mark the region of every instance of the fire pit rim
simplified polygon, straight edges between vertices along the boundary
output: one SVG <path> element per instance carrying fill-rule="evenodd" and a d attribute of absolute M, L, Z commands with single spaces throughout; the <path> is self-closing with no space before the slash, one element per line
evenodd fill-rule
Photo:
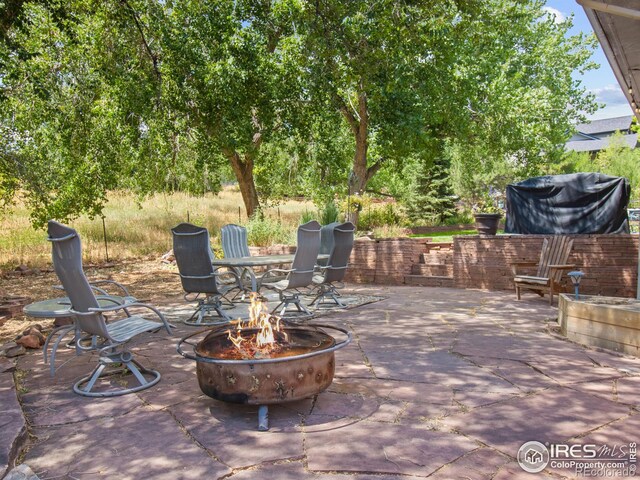
<path fill-rule="evenodd" d="M 185 358 L 199 362 L 215 364 L 224 364 L 247 365 L 273 363 L 277 363 L 307 358 L 335 351 L 351 343 L 353 337 L 352 333 L 344 328 L 331 325 L 321 324 L 307 324 L 303 325 L 286 325 L 287 328 L 313 327 L 334 330 L 338 331 L 347 336 L 347 338 L 327 348 L 306 353 L 288 356 L 271 358 L 247 359 L 219 359 L 203 356 L 195 352 L 197 345 L 189 341 L 190 338 L 203 333 L 212 331 L 214 329 L 209 329 L 201 330 L 185 336 L 181 338 L 177 345 L 176 349 L 179 354 Z M 193 348 L 194 354 L 185 351 L 181 348 L 183 343 L 189 345 Z"/>

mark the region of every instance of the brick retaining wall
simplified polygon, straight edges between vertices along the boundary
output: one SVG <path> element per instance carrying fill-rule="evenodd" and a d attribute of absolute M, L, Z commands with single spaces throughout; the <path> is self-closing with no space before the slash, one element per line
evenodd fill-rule
<path fill-rule="evenodd" d="M 350 264 L 345 278 L 347 282 L 399 285 L 404 283 L 404 278 L 411 270 L 412 264 L 419 262 L 420 255 L 425 252 L 425 244 L 432 240 L 426 238 L 407 238 L 371 239 L 364 237 L 356 240 L 350 259 Z"/>
<path fill-rule="evenodd" d="M 525 261 L 538 262 L 544 235 L 499 235 L 490 237 L 472 236 L 454 236 L 453 249 L 453 281 L 456 288 L 479 288 L 493 290 L 513 290 L 511 263 Z M 581 286 L 581 292 L 586 294 L 629 297 L 636 297 L 638 254 L 638 235 L 573 235 L 574 244 L 568 263 L 577 265 L 585 274 Z M 420 255 L 426 251 L 426 244 L 432 241 L 428 238 L 371 239 L 364 237 L 355 241 L 346 278 L 347 282 L 397 285 L 405 283 L 405 276 L 411 274 L 413 264 L 420 262 Z M 267 249 L 257 249 L 262 253 L 289 253 L 295 247 L 275 246 Z"/>
<path fill-rule="evenodd" d="M 493 290 L 513 289 L 511 263 L 522 261 L 538 262 L 544 235 L 499 235 L 494 237 L 462 236 L 454 238 L 454 281 L 457 288 L 481 288 Z M 581 292 L 587 294 L 629 297 L 636 297 L 638 254 L 638 235 L 572 235 L 574 242 L 572 252 L 567 263 L 577 265 L 585 274 L 581 284 Z"/>

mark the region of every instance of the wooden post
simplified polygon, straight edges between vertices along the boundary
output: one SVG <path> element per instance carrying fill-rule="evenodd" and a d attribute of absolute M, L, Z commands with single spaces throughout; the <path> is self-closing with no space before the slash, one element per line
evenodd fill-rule
<path fill-rule="evenodd" d="M 103 233 L 105 249 L 106 262 L 109 262 L 108 249 L 108 245 L 106 227 L 105 218 L 103 215 L 102 217 Z"/>

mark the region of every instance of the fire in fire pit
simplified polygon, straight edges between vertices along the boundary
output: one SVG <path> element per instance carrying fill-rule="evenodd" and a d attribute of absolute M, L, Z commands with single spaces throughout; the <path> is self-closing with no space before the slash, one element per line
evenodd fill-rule
<path fill-rule="evenodd" d="M 202 392 L 215 399 L 227 402 L 259 405 L 259 429 L 268 430 L 268 404 L 288 402 L 310 397 L 324 390 L 332 383 L 335 366 L 334 352 L 351 342 L 351 333 L 341 328 L 325 325 L 305 325 L 287 324 L 278 317 L 269 315 L 265 306 L 253 296 L 250 308 L 251 319 L 247 322 L 237 321 L 228 329 L 218 327 L 211 330 L 204 339 L 196 344 L 191 342 L 190 338 L 203 332 L 197 332 L 182 338 L 178 344 L 178 352 L 185 357 L 195 360 L 198 380 Z M 324 330 L 334 330 L 347 337 L 338 342 Z M 182 350 L 183 342 L 193 347 L 193 355 Z"/>
<path fill-rule="evenodd" d="M 226 348 L 221 345 L 216 350 L 208 346 L 209 351 L 217 351 L 219 357 L 236 359 L 270 357 L 275 355 L 284 350 L 289 343 L 288 335 L 281 329 L 281 317 L 269 314 L 268 309 L 257 293 L 250 293 L 249 321 L 245 323 L 238 319 L 235 323 L 235 331 L 228 330 L 228 338 L 235 348 Z"/>

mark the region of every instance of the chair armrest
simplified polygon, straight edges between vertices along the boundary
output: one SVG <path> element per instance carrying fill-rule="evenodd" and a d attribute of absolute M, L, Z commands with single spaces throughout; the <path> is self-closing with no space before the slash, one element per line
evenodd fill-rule
<path fill-rule="evenodd" d="M 118 282 L 111 280 L 98 280 L 96 281 L 90 281 L 89 284 L 92 289 L 93 290 L 101 295 L 109 296 L 109 292 L 108 292 L 102 288 L 98 287 L 98 285 L 106 284 L 110 284 L 114 285 L 122 291 L 124 295 L 122 296 L 130 296 L 128 289 L 123 285 Z M 51 288 L 64 291 L 64 287 L 61 285 L 55 285 Z"/>
<path fill-rule="evenodd" d="M 538 266 L 539 262 L 529 261 L 521 261 L 517 262 L 511 262 L 510 264 L 513 275 L 518 275 L 518 267 L 533 267 Z"/>
<path fill-rule="evenodd" d="M 89 315 L 97 313 L 111 312 L 126 309 L 126 308 L 139 307 L 146 308 L 152 310 L 162 321 L 167 332 L 171 334 L 170 328 L 175 326 L 168 323 L 166 319 L 162 313 L 157 309 L 150 305 L 138 302 L 132 302 L 121 305 L 116 305 L 109 307 L 90 307 L 88 312 L 79 312 L 72 310 L 71 311 L 77 315 Z"/>
<path fill-rule="evenodd" d="M 126 299 L 124 299 L 124 303 L 122 303 L 117 299 L 113 297 L 115 296 L 109 295 L 97 295 L 96 298 L 97 300 L 101 300 L 109 302 L 111 302 L 115 305 L 122 306 L 127 305 L 127 303 Z M 132 300 L 129 304 L 134 302 Z"/>
<path fill-rule="evenodd" d="M 122 284 L 116 281 L 105 279 L 103 280 L 91 281 L 89 282 L 91 286 L 106 285 L 104 284 L 112 285 L 121 290 L 124 294 L 124 296 L 130 296 L 130 294 L 127 288 Z"/>
<path fill-rule="evenodd" d="M 262 278 L 268 275 L 268 274 L 276 272 L 277 273 L 287 274 L 292 272 L 296 270 L 294 269 L 286 269 L 272 268 L 274 269 L 269 269 L 262 275 L 257 278 Z"/>
<path fill-rule="evenodd" d="M 570 264 L 561 264 L 557 265 L 549 265 L 550 270 L 551 269 L 560 270 L 570 270 L 580 268 L 576 265 Z"/>
<path fill-rule="evenodd" d="M 275 273 L 276 274 L 280 274 L 285 276 L 296 270 L 294 269 L 287 269 L 273 268 L 265 271 L 262 275 L 256 276 L 257 286 L 258 292 L 260 289 L 264 281 L 269 279 L 270 275 L 276 277 Z"/>

